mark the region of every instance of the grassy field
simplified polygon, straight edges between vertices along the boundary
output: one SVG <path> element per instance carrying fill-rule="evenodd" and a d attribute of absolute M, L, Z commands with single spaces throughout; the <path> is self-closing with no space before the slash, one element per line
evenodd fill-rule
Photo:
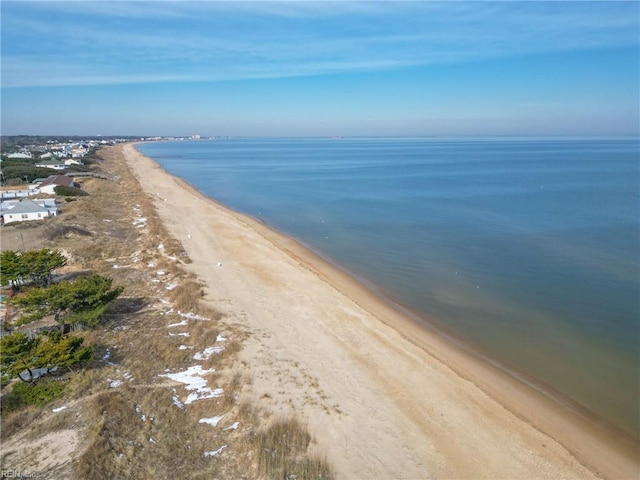
<path fill-rule="evenodd" d="M 304 422 L 296 417 L 277 418 L 251 395 L 251 371 L 236 358 L 248 334 L 218 312 L 202 306 L 203 285 L 182 268 L 190 261 L 181 244 L 168 236 L 156 216 L 151 200 L 143 194 L 122 160 L 109 149 L 104 149 L 95 167 L 118 180 L 84 179 L 82 186 L 90 195 L 64 203 L 61 214 L 42 223 L 16 224 L 1 227 L 2 248 L 17 250 L 47 247 L 61 251 L 68 259 L 67 272 L 89 270 L 114 279 L 114 285 L 125 286 L 124 294 L 113 303 L 97 330 L 81 332 L 86 341 L 96 343 L 96 356 L 83 371 L 66 375 L 64 395 L 47 405 L 2 412 L 2 471 L 39 473 L 40 478 L 194 478 L 333 478 L 331 466 L 320 454 Z M 188 389 L 174 376 L 198 365 L 203 373 L 198 375 L 203 390 Z M 200 397 L 191 403 L 195 391 Z"/>

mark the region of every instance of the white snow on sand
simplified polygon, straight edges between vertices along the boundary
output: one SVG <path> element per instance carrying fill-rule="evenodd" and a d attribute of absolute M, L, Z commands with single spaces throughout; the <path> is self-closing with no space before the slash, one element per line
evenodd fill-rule
<path fill-rule="evenodd" d="M 207 424 L 211 425 L 215 427 L 224 416 L 225 415 L 219 415 L 221 416 L 207 417 L 203 418 L 199 420 L 199 423 L 203 424 Z"/>
<path fill-rule="evenodd" d="M 174 405 L 183 410 L 185 408 L 183 403 L 179 400 L 176 389 L 174 388 L 173 390 L 174 394 L 172 397 L 172 401 Z M 163 376 L 167 376 L 165 375 L 160 375 Z"/>
<path fill-rule="evenodd" d="M 225 445 L 223 446 L 217 450 L 213 451 L 205 451 L 204 454 L 205 457 L 214 456 L 220 453 L 226 448 L 229 446 L 227 445 Z"/>
<path fill-rule="evenodd" d="M 221 396 L 224 392 L 222 388 L 212 389 L 206 386 L 207 382 L 202 376 L 209 373 L 213 373 L 216 369 L 203 370 L 200 365 L 190 366 L 186 371 L 175 373 L 169 373 L 161 375 L 162 376 L 184 384 L 186 389 L 191 392 L 188 396 L 184 403 L 186 405 L 190 404 L 197 400 L 202 399 L 214 398 Z"/>
<path fill-rule="evenodd" d="M 170 328 L 178 326 L 185 326 L 189 323 L 185 320 L 184 320 L 180 322 L 167 325 L 167 328 Z"/>
<path fill-rule="evenodd" d="M 206 348 L 201 352 L 197 352 L 193 357 L 193 359 L 198 360 L 205 360 L 210 359 L 211 355 L 221 353 L 224 349 L 225 348 L 220 346 L 218 347 L 210 347 Z"/>
<path fill-rule="evenodd" d="M 186 313 L 178 312 L 179 315 L 185 318 L 193 320 L 209 320 L 209 318 L 201 316 L 198 315 L 191 312 Z"/>

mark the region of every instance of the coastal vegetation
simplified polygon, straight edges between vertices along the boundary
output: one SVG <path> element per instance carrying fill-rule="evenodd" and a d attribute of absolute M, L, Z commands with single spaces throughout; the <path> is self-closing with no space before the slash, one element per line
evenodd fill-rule
<path fill-rule="evenodd" d="M 35 471 L 45 476 L 59 478 L 166 478 L 174 476 L 193 478 L 333 478 L 333 469 L 320 452 L 306 424 L 298 418 L 274 414 L 252 389 L 252 377 L 247 365 L 237 359 L 249 332 L 205 301 L 205 286 L 185 268 L 191 261 L 180 243 L 169 236 L 155 213 L 154 200 L 144 194 L 115 149 L 103 148 L 94 167 L 120 181 L 115 182 L 96 178 L 84 178 L 82 187 L 90 194 L 66 205 L 64 213 L 32 228 L 3 226 L 2 283 L 14 286 L 15 294 L 8 302 L 11 331 L 1 339 L 3 378 L 1 421 L 3 436 L 1 450 L 2 468 Z M 199 378 L 211 392 L 189 403 L 190 394 L 178 380 L 168 379 L 197 366 L 204 374 Z M 30 245 L 33 251 L 17 252 L 23 244 Z"/>
<path fill-rule="evenodd" d="M 22 253 L 11 250 L 5 250 L 0 255 L 0 284 L 5 285 L 11 285 L 14 290 L 19 291 L 25 283 L 29 282 L 32 286 L 45 287 L 50 285 L 52 277 L 52 272 L 56 269 L 62 267 L 66 264 L 67 260 L 65 256 L 59 252 L 45 248 L 37 250 L 32 250 Z"/>
<path fill-rule="evenodd" d="M 2 174 L 3 180 L 6 185 L 20 185 L 33 182 L 36 178 L 47 178 L 53 171 L 47 168 L 39 167 L 35 166 L 34 161 L 23 159 L 14 159 L 2 158 Z"/>
<path fill-rule="evenodd" d="M 85 327 L 95 327 L 108 305 L 124 291 L 122 286 L 112 288 L 112 279 L 93 274 L 94 275 L 82 276 L 73 280 L 63 281 L 44 287 L 31 288 L 25 289 L 22 293 L 11 298 L 10 304 L 19 307 L 23 311 L 19 324 L 28 323 L 39 320 L 49 315 L 53 316 L 56 323 L 64 328 L 74 324 L 80 324 Z"/>
<path fill-rule="evenodd" d="M 54 188 L 55 194 L 61 196 L 73 197 L 78 196 L 87 196 L 88 194 L 82 190 L 78 188 L 68 186 L 60 185 Z"/>

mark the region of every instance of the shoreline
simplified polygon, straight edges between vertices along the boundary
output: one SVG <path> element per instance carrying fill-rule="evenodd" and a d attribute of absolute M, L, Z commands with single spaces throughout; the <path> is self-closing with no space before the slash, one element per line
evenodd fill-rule
<path fill-rule="evenodd" d="M 616 431 L 614 427 L 603 424 L 576 409 L 570 409 L 528 384 L 518 380 L 492 363 L 490 358 L 480 358 L 450 335 L 425 321 L 420 323 L 414 317 L 421 318 L 406 308 L 377 294 L 355 277 L 299 242 L 271 228 L 257 219 L 234 211 L 201 193 L 187 182 L 168 173 L 153 160 L 137 151 L 132 143 L 121 147 L 130 169 L 134 170 L 132 158 L 136 160 L 136 175 L 147 194 L 154 195 L 150 189 L 155 185 L 143 183 L 141 177 L 147 168 L 158 170 L 174 185 L 181 188 L 181 192 L 172 191 L 176 199 L 188 194 L 217 210 L 227 218 L 231 218 L 266 241 L 300 267 L 369 315 L 366 323 L 378 323 L 370 327 L 379 335 L 382 330 L 399 337 L 401 343 L 392 346 L 403 356 L 416 357 L 418 365 L 431 363 L 430 367 L 445 370 L 458 379 L 447 377 L 447 381 L 460 382 L 470 391 L 462 394 L 476 395 L 480 392 L 490 398 L 491 402 L 482 403 L 482 408 L 491 410 L 490 414 L 499 415 L 494 409 L 497 405 L 515 416 L 507 422 L 518 436 L 532 435 L 525 425 L 559 443 L 554 459 L 562 457 L 561 451 L 565 449 L 572 453 L 579 462 L 598 474 L 610 478 L 628 478 L 638 476 L 637 443 Z M 536 453 L 543 456 L 549 453 L 549 445 L 543 442 Z M 413 406 L 419 409 L 422 404 L 419 398 L 414 400 Z M 159 210 L 160 217 L 166 222 L 171 220 Z M 559 463 L 566 466 L 569 461 L 564 457 Z M 574 468 L 572 474 L 564 474 L 578 478 Z M 438 450 L 446 449 L 442 444 Z"/>

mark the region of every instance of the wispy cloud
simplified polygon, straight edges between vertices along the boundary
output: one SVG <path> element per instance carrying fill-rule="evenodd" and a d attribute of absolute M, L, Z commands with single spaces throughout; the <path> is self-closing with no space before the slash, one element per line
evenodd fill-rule
<path fill-rule="evenodd" d="M 2 2 L 2 87 L 93 85 L 136 83 L 210 81 L 316 75 L 384 70 L 445 63 L 456 63 L 532 53 L 638 45 L 638 4 L 631 2 L 496 2 L 283 2 L 199 2 L 157 1 L 137 2 Z"/>

